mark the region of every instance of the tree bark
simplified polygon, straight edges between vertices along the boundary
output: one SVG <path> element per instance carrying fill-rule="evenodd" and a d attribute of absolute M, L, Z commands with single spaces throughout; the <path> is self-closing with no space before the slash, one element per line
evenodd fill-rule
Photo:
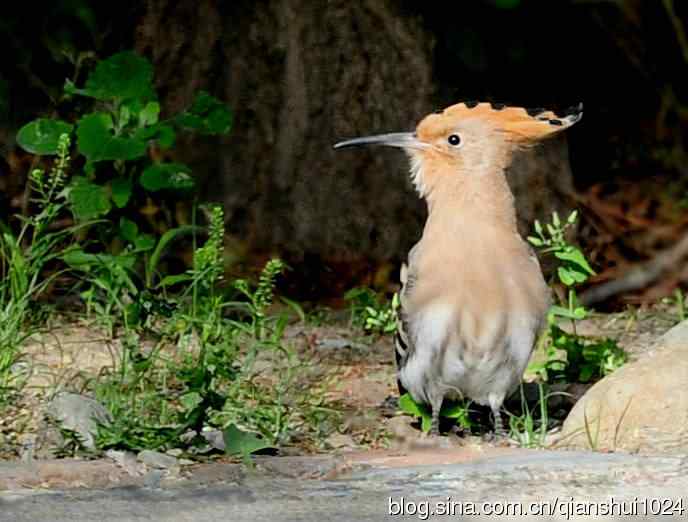
<path fill-rule="evenodd" d="M 197 89 L 206 88 L 228 103 L 236 115 L 232 134 L 218 143 L 199 147 L 196 140 L 182 144 L 182 155 L 207 176 L 203 181 L 207 193 L 225 204 L 228 231 L 253 251 L 278 252 L 296 265 L 311 255 L 327 262 L 399 262 L 420 235 L 427 210 L 409 185 L 407 160 L 400 152 L 381 148 L 334 152 L 331 145 L 340 139 L 381 132 L 411 130 L 422 117 L 436 107 L 436 79 L 433 75 L 433 39 L 420 16 L 403 11 L 398 2 L 378 0 L 313 2 L 309 0 L 238 1 L 221 3 L 210 0 L 179 2 L 169 0 L 146 0 L 147 12 L 139 24 L 137 48 L 153 59 L 166 110 L 178 110 L 190 102 Z M 565 140 L 559 139 L 519 156 L 508 176 L 517 197 L 522 231 L 529 231 L 533 220 L 565 205 L 560 194 L 572 190 Z"/>

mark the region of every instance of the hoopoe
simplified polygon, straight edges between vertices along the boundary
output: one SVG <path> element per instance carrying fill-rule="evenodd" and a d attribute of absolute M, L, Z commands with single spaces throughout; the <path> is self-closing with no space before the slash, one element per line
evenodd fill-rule
<path fill-rule="evenodd" d="M 424 117 L 414 132 L 392 133 L 351 139 L 335 144 L 335 149 L 363 145 L 383 145 L 402 148 L 409 156 L 411 179 L 420 196 L 427 201 L 428 215 L 421 238 L 408 254 L 407 265 L 402 265 L 399 319 L 395 343 L 400 391 L 408 390 L 415 401 L 430 405 L 432 412 L 431 434 L 439 435 L 439 414 L 444 399 L 469 398 L 492 409 L 496 435 L 505 435 L 500 410 L 504 400 L 520 383 L 549 306 L 550 294 L 536 257 L 518 232 L 514 199 L 506 180 L 505 172 L 515 152 L 570 127 L 582 118 L 582 104 L 569 110 L 564 117 L 543 109 L 527 109 L 487 103 L 463 102 Z"/>

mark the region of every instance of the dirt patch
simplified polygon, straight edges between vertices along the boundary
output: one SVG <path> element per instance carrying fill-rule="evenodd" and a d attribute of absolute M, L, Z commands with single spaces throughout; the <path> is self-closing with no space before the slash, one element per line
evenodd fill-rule
<path fill-rule="evenodd" d="M 368 336 L 351 328 L 343 321 L 336 324 L 316 325 L 296 322 L 285 330 L 285 341 L 291 344 L 309 368 L 308 378 L 320 384 L 326 397 L 342 408 L 342 423 L 337 432 L 319 448 L 295 447 L 284 450 L 290 454 L 337 450 L 344 451 L 377 450 L 394 446 L 394 432 L 389 422 L 394 413 L 394 402 L 388 399 L 397 396 L 394 351 L 390 337 Z M 27 376 L 27 384 L 20 395 L 13 399 L 0 417 L 0 459 L 29 458 L 25 450 L 36 438 L 41 428 L 43 404 L 58 390 L 65 389 L 80 392 L 86 389 L 88 382 L 115 364 L 119 357 L 119 342 L 108 338 L 93 327 L 72 322 L 35 336 L 25 345 L 20 371 Z M 578 334 L 609 337 L 618 341 L 633 360 L 643 353 L 658 336 L 665 332 L 678 321 L 678 312 L 669 307 L 661 305 L 652 308 L 605 315 L 593 315 L 577 325 Z M 272 361 L 258 361 L 269 374 Z"/>

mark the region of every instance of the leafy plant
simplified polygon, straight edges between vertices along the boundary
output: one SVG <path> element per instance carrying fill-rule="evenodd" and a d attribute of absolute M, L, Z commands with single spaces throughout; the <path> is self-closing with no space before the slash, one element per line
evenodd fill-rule
<path fill-rule="evenodd" d="M 530 369 L 541 376 L 545 381 L 563 379 L 569 382 L 586 382 L 600 378 L 610 373 L 625 363 L 627 359 L 625 352 L 611 339 L 591 339 L 578 335 L 576 329 L 576 321 L 585 319 L 590 312 L 578 302 L 575 286 L 585 282 L 594 272 L 580 249 L 566 241 L 566 230 L 575 225 L 578 214 L 574 210 L 563 223 L 556 212 L 553 213 L 552 222 L 542 226 L 539 221 L 534 222 L 536 235 L 527 239 L 544 254 L 552 254 L 558 261 L 557 276 L 559 281 L 567 290 L 565 302 L 551 307 L 547 316 L 548 332 L 544 342 L 545 358 L 543 362 L 531 364 Z M 572 333 L 567 332 L 559 326 L 559 320 L 570 320 L 572 328 Z"/>
<path fill-rule="evenodd" d="M 531 448 L 541 448 L 545 447 L 549 418 L 547 404 L 548 396 L 542 383 L 538 383 L 539 400 L 536 406 L 539 408 L 539 418 L 536 418 L 529 405 L 524 395 L 523 386 L 520 387 L 520 391 L 522 411 L 521 415 L 509 414 L 509 437 L 518 443 L 520 447 Z"/>
<path fill-rule="evenodd" d="M 48 177 L 38 170 L 30 176 L 38 213 L 26 219 L 18 237 L 7 226 L 0 230 L 1 259 L 0 306 L 0 393 L 7 385 L 30 300 L 45 289 L 56 276 L 67 272 L 78 279 L 72 291 L 78 291 L 86 307 L 119 343 L 111 366 L 90 383 L 90 388 L 112 414 L 114 422 L 100 427 L 96 441 L 98 448 L 159 449 L 182 447 L 190 451 L 207 443 L 201 434 L 207 429 L 223 430 L 228 454 L 246 457 L 258 449 L 325 434 L 335 414 L 313 384 L 304 378 L 306 367 L 293 349 L 282 342 L 287 315 L 270 315 L 276 282 L 286 265 L 279 259 L 269 260 L 255 283 L 244 278 L 225 285 L 224 218 L 222 206 L 192 204 L 191 224 L 154 223 L 137 219 L 140 205 L 150 209 L 156 199 L 189 198 L 195 186 L 191 169 L 180 162 L 159 161 L 159 150 L 173 148 L 177 134 L 185 129 L 207 135 L 225 134 L 231 127 L 231 113 L 221 102 L 201 91 L 187 110 L 163 119 L 152 81 L 153 69 L 146 59 L 125 51 L 97 63 L 82 86 L 68 79 L 62 99 L 78 99 L 76 119 L 40 118 L 25 125 L 16 136 L 21 147 L 34 154 L 58 156 Z M 170 274 L 162 258 L 176 240 L 190 235 L 194 256 L 190 269 Z M 71 214 L 73 225 L 60 229 L 53 226 L 57 217 Z M 206 214 L 207 230 L 195 224 L 200 208 Z M 75 139 L 74 162 L 70 163 L 70 140 Z M 197 247 L 202 229 L 208 238 Z M 305 317 L 297 302 L 290 306 Z M 271 369 L 257 363 L 271 361 Z"/>
<path fill-rule="evenodd" d="M 227 454 L 241 456 L 245 463 L 250 462 L 249 457 L 252 453 L 273 447 L 263 439 L 249 432 L 241 430 L 234 424 L 229 424 L 223 432 L 223 437 L 225 445 L 225 450 Z"/>
<path fill-rule="evenodd" d="M 427 405 L 416 403 L 410 395 L 406 393 L 399 398 L 399 409 L 403 412 L 412 416 L 421 418 L 421 429 L 425 434 L 431 430 L 432 415 L 431 409 Z M 472 423 L 469 417 L 469 403 L 461 401 L 453 402 L 445 401 L 440 412 L 440 417 L 442 417 L 454 420 L 456 424 L 463 428 L 468 429 L 472 428 Z"/>
<path fill-rule="evenodd" d="M 266 323 L 266 313 L 273 300 L 273 293 L 277 276 L 282 273 L 285 268 L 284 263 L 278 259 L 269 260 L 260 275 L 257 285 L 253 289 L 247 280 L 243 279 L 234 280 L 234 286 L 247 300 L 244 304 L 244 308 L 248 312 L 250 328 L 256 339 L 264 340 L 267 333 L 270 329 Z M 286 318 L 279 320 L 275 339 L 280 337 L 286 322 Z M 238 322 L 237 327 L 244 328 L 242 324 Z"/>
<path fill-rule="evenodd" d="M 138 196 L 164 193 L 182 195 L 189 194 L 195 184 L 189 167 L 180 163 L 152 161 L 148 153 L 151 148 L 170 149 L 174 144 L 179 130 L 189 130 L 211 135 L 227 133 L 231 127 L 231 113 L 223 104 L 205 92 L 200 92 L 189 109 L 164 120 L 160 118 L 160 107 L 153 85 L 153 68 L 146 59 L 132 52 L 124 51 L 99 62 L 87 78 L 84 87 L 79 88 L 68 79 L 63 89 L 67 96 L 90 99 L 93 110 L 84 114 L 74 123 L 53 119 L 41 118 L 24 125 L 17 134 L 17 143 L 28 152 L 43 155 L 57 154 L 59 135 L 76 133 L 77 155 L 85 160 L 83 172 L 73 177 L 65 188 L 69 207 L 76 219 L 84 220 L 107 216 L 114 212 L 121 215 L 134 210 Z M 109 227 L 110 230 L 131 241 L 138 235 L 127 233 L 126 228 Z M 148 251 L 153 247 L 147 237 L 145 245 L 135 245 L 141 251 Z"/>
<path fill-rule="evenodd" d="M 43 170 L 36 169 L 29 175 L 30 193 L 36 211 L 32 216 L 20 218 L 22 225 L 17 236 L 3 223 L 0 233 L 0 322 L 3 326 L 0 332 L 0 394 L 4 393 L 13 379 L 11 369 L 19 356 L 19 344 L 31 334 L 31 329 L 26 328 L 25 320 L 33 302 L 61 272 L 55 269 L 49 276 L 45 274 L 46 267 L 61 256 L 67 243 L 86 223 L 55 231 L 49 228 L 65 206 L 63 188 L 70 162 L 70 141 L 67 134 L 62 134 L 55 143 L 57 156 L 50 171 L 46 174 Z"/>
<path fill-rule="evenodd" d="M 397 324 L 397 311 L 399 307 L 399 299 L 398 294 L 394 295 L 390 303 L 382 303 L 379 297 L 372 289 L 364 287 L 358 287 L 350 290 L 344 295 L 344 299 L 349 302 L 350 312 L 350 321 L 352 325 L 364 329 L 366 332 L 378 334 L 387 334 L 392 333 L 396 330 Z"/>
<path fill-rule="evenodd" d="M 558 280 L 568 289 L 566 306 L 554 305 L 550 311 L 551 316 L 570 319 L 575 327 L 575 320 L 580 320 L 585 318 L 587 314 L 585 308 L 578 304 L 574 285 L 586 282 L 590 276 L 595 274 L 581 250 L 567 241 L 565 237 L 567 229 L 575 225 L 577 218 L 577 211 L 573 211 L 563 224 L 557 213 L 553 213 L 552 223 L 547 223 L 544 228 L 537 219 L 534 226 L 537 236 L 528 237 L 528 241 L 540 250 L 544 254 L 553 254 L 559 261 L 557 272 Z"/>
<path fill-rule="evenodd" d="M 80 98 L 80 107 L 88 108 L 74 122 L 51 118 L 40 118 L 24 125 L 17 134 L 17 143 L 28 152 L 40 155 L 60 154 L 60 136 L 76 137 L 75 159 L 83 168 L 70 177 L 63 175 L 59 194 L 62 206 L 71 212 L 78 224 L 85 225 L 81 240 L 62 256 L 62 261 L 81 277 L 82 296 L 87 306 L 111 332 L 117 323 L 136 310 L 142 285 L 150 291 L 157 280 L 165 287 L 176 282 L 184 282 L 185 278 L 167 279 L 159 273 L 159 264 L 163 253 L 174 240 L 197 231 L 197 227 L 190 225 L 163 228 L 164 232 L 156 238 L 157 228 L 143 231 L 134 216 L 143 202 L 149 205 L 154 197 L 187 197 L 196 186 L 190 168 L 182 163 L 156 161 L 152 150 L 173 148 L 178 132 L 188 130 L 210 135 L 225 134 L 231 129 L 232 116 L 226 106 L 206 92 L 200 92 L 187 110 L 163 119 L 153 83 L 153 68 L 146 59 L 130 51 L 124 51 L 98 62 L 81 88 L 68 79 L 64 86 L 64 99 Z"/>

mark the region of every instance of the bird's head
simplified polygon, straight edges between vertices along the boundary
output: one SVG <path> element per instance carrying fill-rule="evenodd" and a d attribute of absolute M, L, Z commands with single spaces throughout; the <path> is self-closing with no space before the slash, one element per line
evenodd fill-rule
<path fill-rule="evenodd" d="M 527 109 L 488 103 L 463 102 L 426 116 L 417 126 L 415 132 L 405 132 L 385 134 L 356 138 L 334 144 L 334 149 L 365 145 L 385 145 L 404 149 L 410 157 L 412 178 L 421 196 L 426 196 L 438 185 L 452 177 L 463 176 L 478 176 L 496 171 L 503 171 L 508 165 L 515 150 L 528 147 L 573 125 L 583 117 L 582 103 L 570 109 L 562 117 L 543 109 Z"/>

